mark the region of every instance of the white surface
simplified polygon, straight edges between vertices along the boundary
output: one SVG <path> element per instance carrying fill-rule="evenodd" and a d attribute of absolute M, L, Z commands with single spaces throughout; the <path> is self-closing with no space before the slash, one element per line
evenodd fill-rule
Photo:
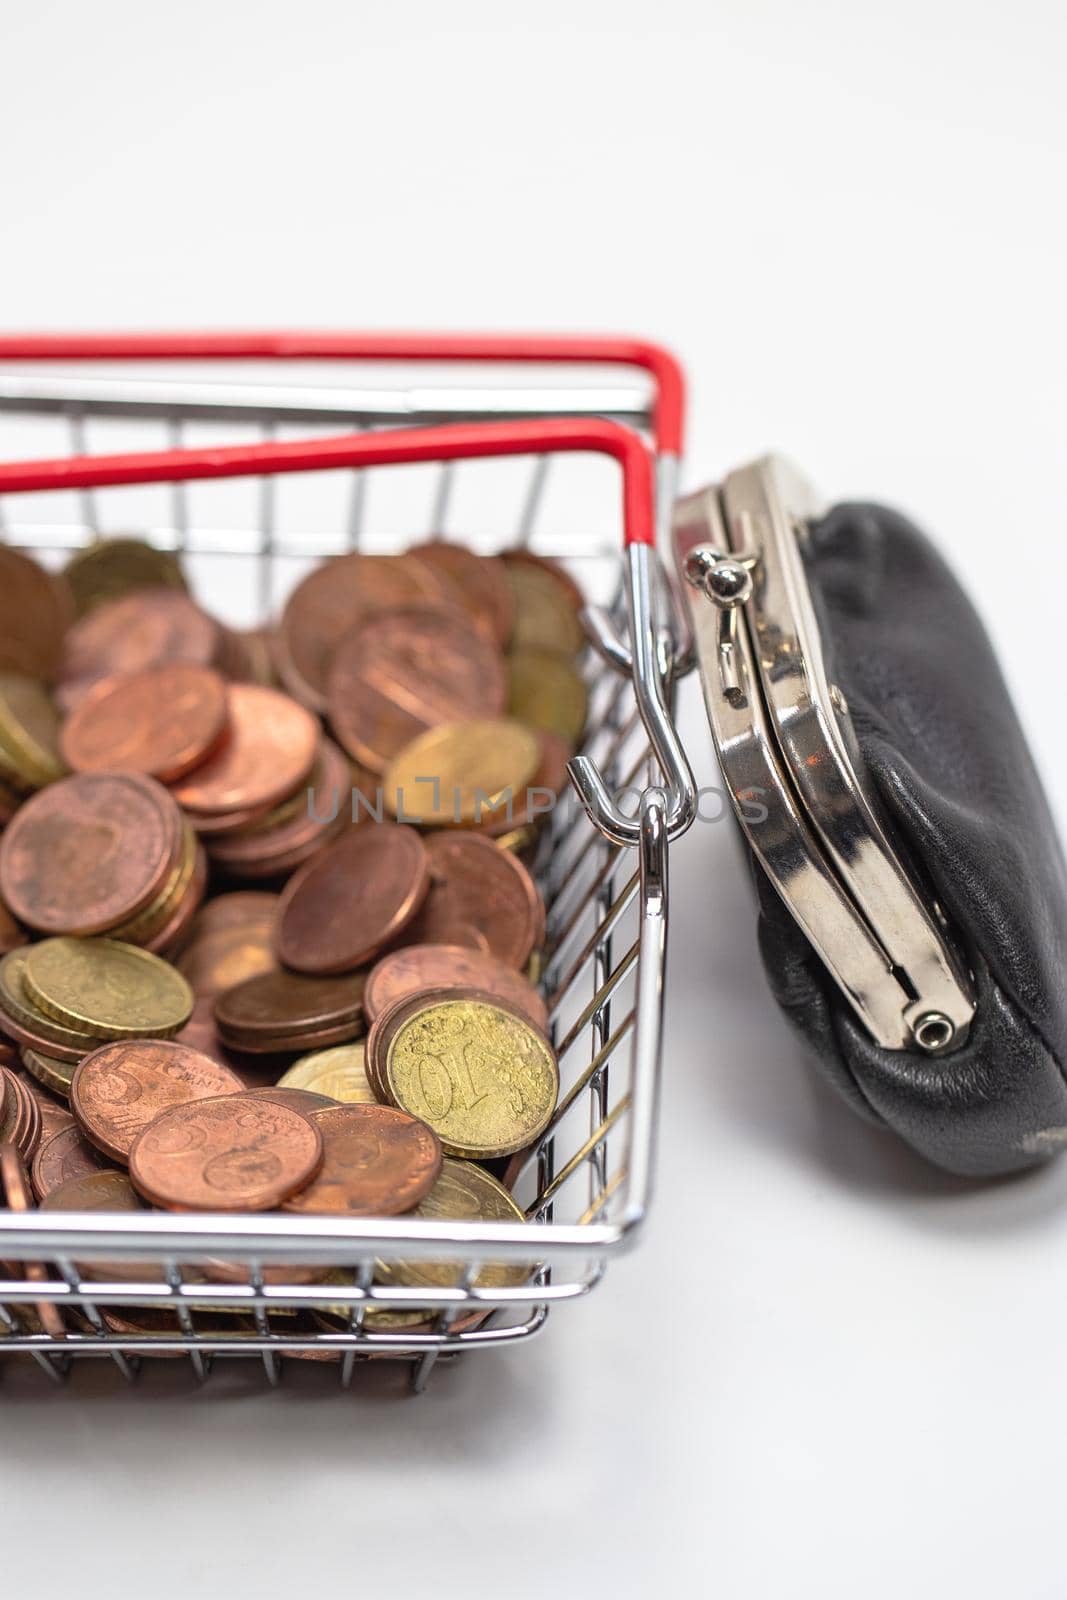
<path fill-rule="evenodd" d="M 2 199 L 0 321 L 12 327 L 262 324 L 630 328 L 669 340 L 686 359 L 694 387 L 689 482 L 773 444 L 791 451 L 835 494 L 883 496 L 922 516 L 962 568 L 993 627 L 1062 815 L 1067 816 L 1060 676 L 1065 491 L 1060 463 L 1065 404 L 1063 10 L 1050 4 L 680 4 L 403 5 L 39 4 L 0 9 Z M 1067 1165 L 983 1191 L 941 1178 L 854 1121 L 811 1081 L 772 1010 L 755 967 L 751 905 L 725 828 L 698 827 L 677 854 L 662 1178 L 645 1246 L 584 1305 L 556 1316 L 538 1344 L 439 1373 L 427 1397 L 408 1403 L 387 1374 L 345 1399 L 308 1367 L 275 1396 L 220 1380 L 201 1396 L 174 1375 L 117 1396 L 99 1374 L 53 1396 L 35 1379 L 0 1380 L 0 1521 L 5 1589 L 103 1595 L 135 1577 L 146 1596 L 350 1593 L 369 1581 L 413 1596 L 694 1593 L 726 1597 L 1061 1594 Z M 714 781 L 704 726 L 690 695 L 686 719 L 703 780 Z M 656 1293 L 624 1328 L 619 1315 L 646 1281 Z"/>

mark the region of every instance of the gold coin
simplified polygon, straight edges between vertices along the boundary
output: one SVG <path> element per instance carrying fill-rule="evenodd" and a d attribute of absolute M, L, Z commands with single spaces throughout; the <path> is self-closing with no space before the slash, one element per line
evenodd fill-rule
<path fill-rule="evenodd" d="M 436 827 L 472 825 L 504 812 L 509 800 L 514 810 L 525 802 L 525 790 L 540 763 L 541 743 L 532 731 L 513 719 L 501 718 L 450 723 L 431 728 L 409 743 L 388 766 L 383 779 L 384 803 L 398 820 Z"/>
<path fill-rule="evenodd" d="M 529 1145 L 544 1131 L 555 1108 L 559 1087 L 558 1067 L 549 1041 L 518 1011 L 488 997 L 463 995 L 413 1004 L 410 1010 L 395 1007 L 387 1016 L 382 1086 L 394 1104 L 425 1122 L 440 1136 L 445 1153 L 478 1159 L 510 1154 Z"/>
<path fill-rule="evenodd" d="M 182 976 L 166 962 L 141 948 L 109 939 L 62 937 L 49 938 L 28 949 L 23 978 L 28 997 L 50 1016 L 67 1025 L 83 1029 L 103 1038 L 166 1038 L 183 1028 L 193 1011 L 193 993 Z"/>
<path fill-rule="evenodd" d="M 511 643 L 512 650 L 529 648 L 544 649 L 570 658 L 578 655 L 586 641 L 567 576 L 531 559 L 510 559 L 507 551 L 504 555 L 508 579 L 515 600 L 516 614 Z"/>
<path fill-rule="evenodd" d="M 365 1040 L 310 1053 L 298 1059 L 278 1081 L 278 1086 L 307 1089 L 345 1103 L 378 1103 L 368 1080 L 365 1064 Z"/>
<path fill-rule="evenodd" d="M 59 716 L 45 687 L 36 679 L 14 671 L 0 671 L 0 766 L 18 783 L 27 788 L 36 789 L 58 780 L 68 772 L 58 745 Z"/>
<path fill-rule="evenodd" d="M 556 734 L 570 746 L 577 746 L 585 725 L 588 707 L 588 694 L 585 680 L 572 662 L 560 655 L 544 649 L 525 648 L 515 652 L 508 658 L 508 713 L 529 727 Z"/>
<path fill-rule="evenodd" d="M 104 601 L 119 598 L 136 589 L 162 586 L 184 590 L 187 586 L 178 558 L 173 552 L 163 551 L 142 540 L 133 538 L 116 538 L 96 541 L 72 557 L 64 572 L 73 594 L 77 615 L 82 616 Z"/>
<path fill-rule="evenodd" d="M 29 946 L 11 951 L 0 960 L 0 1009 L 7 1013 L 15 1023 L 32 1035 L 36 1035 L 66 1049 L 85 1054 L 104 1041 L 98 1036 L 66 1026 L 41 1010 L 26 991 L 25 969 Z"/>
<path fill-rule="evenodd" d="M 64 1098 L 69 1099 L 71 1081 L 77 1064 L 62 1061 L 31 1047 L 23 1047 L 20 1053 L 22 1062 L 29 1074 L 45 1087 Z"/>
<path fill-rule="evenodd" d="M 539 831 L 537 825 L 529 824 L 511 830 L 495 837 L 492 842 L 500 849 L 521 857 L 536 841 Z"/>
<path fill-rule="evenodd" d="M 409 1216 L 432 1221 L 526 1221 L 524 1214 L 504 1187 L 488 1173 L 474 1163 L 446 1158 L 436 1185 Z M 399 1260 L 376 1263 L 376 1278 L 384 1284 L 414 1287 L 450 1287 L 455 1285 L 462 1270 L 460 1262 Z M 483 1265 L 473 1280 L 474 1286 L 482 1289 L 516 1286 L 526 1281 L 535 1269 L 535 1263 L 497 1262 Z"/>

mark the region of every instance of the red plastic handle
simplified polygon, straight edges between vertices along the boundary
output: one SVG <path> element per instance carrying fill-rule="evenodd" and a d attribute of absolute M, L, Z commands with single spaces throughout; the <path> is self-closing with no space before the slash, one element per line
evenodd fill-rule
<path fill-rule="evenodd" d="M 0 464 L 0 494 L 190 480 L 526 454 L 591 452 L 609 455 L 618 462 L 622 470 L 624 535 L 626 544 L 655 544 L 654 477 L 652 456 L 638 433 L 608 420 L 560 418 L 526 422 L 457 424 L 293 441 L 115 455 L 85 456 Z"/>
<path fill-rule="evenodd" d="M 669 350 L 653 342 L 629 336 L 506 334 L 462 334 L 274 331 L 236 332 L 162 332 L 91 334 L 0 334 L 0 359 L 24 361 L 49 360 L 261 360 L 377 360 L 512 363 L 601 363 L 639 367 L 652 375 L 656 388 L 652 429 L 658 453 L 682 454 L 686 386 L 681 366 Z"/>

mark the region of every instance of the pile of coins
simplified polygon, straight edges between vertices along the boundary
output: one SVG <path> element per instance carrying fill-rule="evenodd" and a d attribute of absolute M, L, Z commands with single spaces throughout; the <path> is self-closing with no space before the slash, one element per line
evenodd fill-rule
<path fill-rule="evenodd" d="M 545 935 L 544 905 L 527 863 L 587 719 L 579 591 L 559 566 L 520 550 L 493 559 L 439 540 L 397 556 L 344 555 L 315 568 L 297 585 L 274 628 L 241 634 L 217 622 L 190 595 L 177 558 L 132 538 L 97 542 L 57 576 L 20 553 L 0 548 L 0 1171 L 8 1206 L 87 1210 L 146 1209 L 523 1220 L 508 1186 L 556 1110 L 560 1080 L 536 977 Z M 455 1282 L 455 1263 L 382 1263 L 382 1282 L 427 1286 Z M 148 1309 L 107 1315 L 119 1330 L 168 1331 Z M 522 1282 L 528 1267 L 483 1265 L 479 1284 Z M 425 1324 L 417 1310 L 367 1313 L 388 1328 Z M 152 1274 L 113 1263 L 80 1264 L 86 1277 Z M 243 1276 L 222 1261 L 202 1270 L 206 1282 Z M 309 1281 L 314 1269 L 270 1268 L 277 1281 Z"/>

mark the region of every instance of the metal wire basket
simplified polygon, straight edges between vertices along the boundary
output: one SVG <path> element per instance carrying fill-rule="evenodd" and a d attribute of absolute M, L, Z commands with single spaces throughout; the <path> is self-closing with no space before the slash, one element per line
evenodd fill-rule
<path fill-rule="evenodd" d="M 667 914 L 667 844 L 693 817 L 693 784 L 671 720 L 671 692 L 686 649 L 655 556 L 655 523 L 669 515 L 680 443 L 681 379 L 667 354 L 633 341 L 469 340 L 352 336 L 222 335 L 110 339 L 0 339 L 0 360 L 22 363 L 231 360 L 622 362 L 646 366 L 658 381 L 652 396 L 620 387 L 442 384 L 300 385 L 195 376 L 17 372 L 0 377 L 0 419 L 7 427 L 0 486 L 3 537 L 53 558 L 108 531 L 134 530 L 184 554 L 212 607 L 267 613 L 310 562 L 347 549 L 389 550 L 426 532 L 455 535 L 483 551 L 521 543 L 563 559 L 594 599 L 586 660 L 591 710 L 584 748 L 572 766 L 573 786 L 553 812 L 534 863 L 549 915 L 543 986 L 561 1070 L 561 1102 L 545 1135 L 523 1158 L 514 1191 L 529 1224 L 266 1216 L 107 1215 L 0 1212 L 0 1354 L 26 1353 L 58 1381 L 77 1357 L 107 1358 L 129 1379 L 145 1355 L 185 1355 L 203 1379 L 217 1356 L 253 1357 L 275 1383 L 284 1357 L 334 1359 L 347 1386 L 357 1360 L 385 1356 L 406 1360 L 420 1389 L 437 1357 L 513 1344 L 537 1332 L 551 1307 L 583 1295 L 599 1281 L 610 1258 L 633 1243 L 649 1203 L 657 1107 Z M 550 467 L 593 454 L 621 468 L 625 561 L 610 523 L 585 542 L 575 537 L 573 509 L 554 524 L 547 505 Z M 410 1288 L 387 1280 L 396 1261 L 437 1262 L 434 1287 Z M 91 430 L 109 429 L 122 454 L 85 455 Z M 39 460 L 10 461 L 43 426 L 53 430 Z M 249 442 L 194 445 L 197 428 L 232 438 L 243 428 Z M 485 1266 L 520 1263 L 506 1284 L 485 1282 Z M 369 430 L 308 439 L 301 434 L 325 423 Z M 593 485 L 586 481 L 579 515 L 592 523 Z M 472 512 L 460 526 L 461 468 Z M 405 499 L 379 495 L 406 475 Z M 168 448 L 145 449 L 150 429 Z M 413 494 L 429 495 L 418 522 Z"/>

